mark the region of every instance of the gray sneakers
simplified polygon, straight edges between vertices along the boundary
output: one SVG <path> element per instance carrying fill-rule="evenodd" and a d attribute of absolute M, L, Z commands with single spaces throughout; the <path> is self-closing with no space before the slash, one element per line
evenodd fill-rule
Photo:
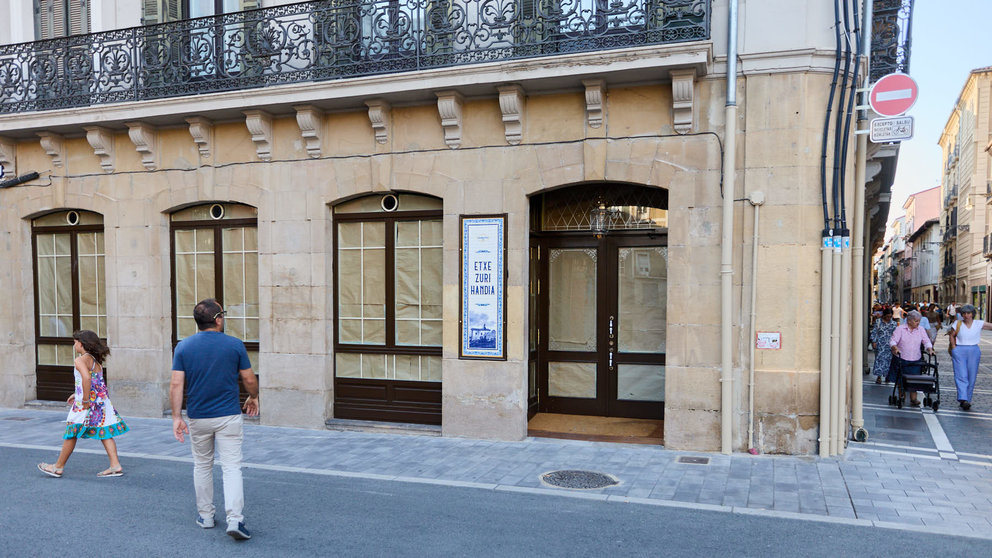
<path fill-rule="evenodd" d="M 236 524 L 228 524 L 227 530 L 227 534 L 236 540 L 246 540 L 251 538 L 251 534 L 246 528 L 243 521 Z"/>
<path fill-rule="evenodd" d="M 215 524 L 214 518 L 210 517 L 211 518 L 205 518 L 201 516 L 197 515 L 196 524 L 200 527 L 205 529 L 214 528 Z"/>

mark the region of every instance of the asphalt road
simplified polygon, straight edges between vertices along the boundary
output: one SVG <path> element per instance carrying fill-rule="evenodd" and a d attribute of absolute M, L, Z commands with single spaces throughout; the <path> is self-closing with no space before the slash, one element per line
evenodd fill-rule
<path fill-rule="evenodd" d="M 222 520 L 214 530 L 195 527 L 191 464 L 153 459 L 124 458 L 125 477 L 99 480 L 94 474 L 107 465 L 103 455 L 75 454 L 61 479 L 46 477 L 35 469 L 36 462 L 54 460 L 54 452 L 0 448 L 0 469 L 6 475 L 0 507 L 0 555 L 16 557 L 78 555 L 163 557 L 190 556 L 470 556 L 546 556 L 550 557 L 655 556 L 897 556 L 940 549 L 941 556 L 987 556 L 989 541 L 829 523 L 753 516 L 710 511 L 562 498 L 546 495 L 245 469 L 247 525 L 255 535 L 250 541 L 236 542 L 225 535 Z M 218 468 L 217 502 L 222 508 Z"/>

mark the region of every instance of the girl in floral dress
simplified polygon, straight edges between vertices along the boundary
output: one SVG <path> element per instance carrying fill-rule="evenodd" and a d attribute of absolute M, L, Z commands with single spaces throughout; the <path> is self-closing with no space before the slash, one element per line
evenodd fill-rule
<path fill-rule="evenodd" d="M 75 392 L 66 401 L 73 406 L 68 414 L 63 446 L 55 464 L 41 463 L 37 466 L 43 473 L 57 478 L 62 476 L 64 466 L 74 449 L 78 438 L 96 438 L 101 440 L 109 458 L 110 467 L 96 475 L 100 477 L 118 477 L 124 474 L 118 457 L 116 444 L 113 438 L 128 431 L 128 427 L 112 405 L 103 376 L 102 364 L 110 353 L 109 349 L 96 333 L 88 330 L 81 330 L 73 334 L 74 341 L 73 349 L 78 355 L 74 361 Z"/>
<path fill-rule="evenodd" d="M 885 308 L 882 312 L 881 318 L 876 321 L 870 335 L 870 339 L 874 350 L 875 356 L 872 371 L 876 378 L 875 384 L 880 384 L 888 374 L 890 369 L 892 353 L 889 349 L 889 343 L 895 330 L 898 325 L 897 321 L 893 319 L 893 310 L 890 308 Z"/>

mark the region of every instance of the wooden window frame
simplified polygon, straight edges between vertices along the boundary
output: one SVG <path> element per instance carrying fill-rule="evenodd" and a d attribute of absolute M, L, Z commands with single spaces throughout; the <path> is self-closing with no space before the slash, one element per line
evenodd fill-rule
<path fill-rule="evenodd" d="M 332 299 L 334 320 L 334 417 L 341 419 L 368 420 L 441 425 L 441 381 L 353 378 L 337 376 L 337 354 L 407 355 L 414 356 L 442 357 L 443 346 L 396 345 L 395 340 L 395 261 L 396 223 L 429 220 L 443 221 L 444 215 L 441 209 L 386 212 L 333 213 L 333 295 Z M 339 223 L 383 222 L 386 232 L 384 236 L 385 328 L 385 341 L 382 345 L 340 343 L 339 288 Z"/>
<path fill-rule="evenodd" d="M 68 234 L 70 238 L 70 248 L 71 276 L 70 295 L 72 307 L 72 323 L 71 328 L 73 332 L 80 330 L 80 320 L 78 242 L 78 233 L 105 233 L 104 224 L 91 224 L 93 225 L 33 226 L 31 231 L 34 317 L 35 326 L 34 339 L 34 356 L 36 378 L 39 372 L 64 372 L 67 368 L 71 370 L 73 365 L 41 365 L 38 360 L 38 346 L 43 345 L 72 346 L 74 342 L 71 333 L 68 337 L 48 336 L 41 336 L 41 330 L 38 258 L 38 250 L 37 239 L 38 235 L 53 234 Z M 107 378 L 107 370 L 104 368 L 104 377 Z M 61 210 L 65 212 L 73 210 Z M 101 338 L 106 342 L 107 338 Z"/>

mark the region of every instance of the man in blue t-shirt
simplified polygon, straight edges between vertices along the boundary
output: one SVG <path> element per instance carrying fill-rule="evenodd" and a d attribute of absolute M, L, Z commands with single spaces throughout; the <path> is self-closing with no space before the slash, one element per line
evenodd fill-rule
<path fill-rule="evenodd" d="M 193 313 L 199 332 L 180 341 L 174 352 L 170 390 L 174 435 L 179 442 L 184 442 L 184 433 L 190 434 L 194 468 L 194 483 L 198 515 L 195 523 L 203 528 L 214 528 L 213 479 L 214 448 L 222 467 L 227 527 L 227 534 L 238 540 L 250 539 L 251 535 L 245 527 L 243 512 L 244 501 L 241 469 L 243 430 L 242 408 L 239 403 L 238 377 L 242 381 L 249 396 L 244 405 L 245 412 L 252 417 L 259 413 L 258 384 L 242 341 L 223 332 L 225 311 L 215 299 L 205 299 L 195 306 Z M 181 416 L 184 383 L 186 387 L 188 426 Z"/>

